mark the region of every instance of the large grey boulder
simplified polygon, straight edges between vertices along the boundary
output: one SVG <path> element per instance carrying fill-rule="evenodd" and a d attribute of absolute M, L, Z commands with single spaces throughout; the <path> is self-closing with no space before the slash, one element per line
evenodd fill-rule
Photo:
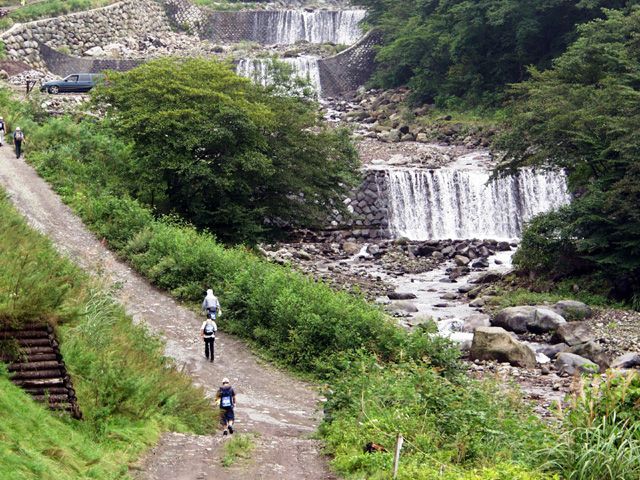
<path fill-rule="evenodd" d="M 419 311 L 416 305 L 408 301 L 395 301 L 390 305 L 388 307 L 389 310 L 395 313 L 415 313 Z"/>
<path fill-rule="evenodd" d="M 566 352 L 562 352 L 557 355 L 555 365 L 556 368 L 560 374 L 567 373 L 565 374 L 572 375 L 577 372 L 593 373 L 597 373 L 599 369 L 598 365 L 587 359 L 575 354 Z"/>
<path fill-rule="evenodd" d="M 588 325 L 582 322 L 568 322 L 559 326 L 552 338 L 552 342 L 565 343 L 571 346 L 573 346 L 595 340 L 592 332 Z"/>
<path fill-rule="evenodd" d="M 490 318 L 489 315 L 483 314 L 474 314 L 464 319 L 464 324 L 462 330 L 465 332 L 473 333 L 477 328 L 482 327 L 487 327 L 491 326 Z"/>
<path fill-rule="evenodd" d="M 536 361 L 534 352 L 528 347 L 515 339 L 505 329 L 498 327 L 478 327 L 475 331 L 472 343 L 470 354 L 471 359 L 488 360 L 495 360 L 501 362 L 507 362 L 515 366 L 531 368 L 535 367 Z"/>
<path fill-rule="evenodd" d="M 573 320 L 581 320 L 589 317 L 593 314 L 591 308 L 587 305 L 585 303 L 573 300 L 563 300 L 558 302 L 551 308 L 566 319 Z"/>
<path fill-rule="evenodd" d="M 556 330 L 560 326 L 566 323 L 565 319 L 561 316 L 548 308 L 537 306 L 519 306 L 515 307 L 509 307 L 498 312 L 492 321 L 492 325 L 501 327 L 514 332 L 519 333 L 531 332 L 534 333 L 543 333 Z"/>
<path fill-rule="evenodd" d="M 611 362 L 610 358 L 599 345 L 592 341 L 583 343 L 570 347 L 569 352 L 588 359 L 599 365 L 603 371 L 607 369 Z"/>
<path fill-rule="evenodd" d="M 527 326 L 528 330 L 534 333 L 543 333 L 556 330 L 560 325 L 568 323 L 563 317 L 557 313 L 549 309 L 543 308 L 536 308 L 533 319 Z"/>
<path fill-rule="evenodd" d="M 634 352 L 630 352 L 625 354 L 614 359 L 611 363 L 611 368 L 620 369 L 640 368 L 640 353 Z"/>
<path fill-rule="evenodd" d="M 408 300 L 415 299 L 417 298 L 416 294 L 409 292 L 399 292 L 395 291 L 397 292 L 389 292 L 387 293 L 387 297 L 392 300 Z"/>
<path fill-rule="evenodd" d="M 518 333 L 524 333 L 528 331 L 527 325 L 533 321 L 535 317 L 536 307 L 532 306 L 518 306 L 516 307 L 509 307 L 498 312 L 491 322 L 493 326 L 504 328 L 504 329 Z"/>

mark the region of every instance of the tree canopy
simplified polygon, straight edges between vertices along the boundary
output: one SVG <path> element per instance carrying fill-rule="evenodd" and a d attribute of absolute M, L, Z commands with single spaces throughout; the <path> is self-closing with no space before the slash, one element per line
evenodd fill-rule
<path fill-rule="evenodd" d="M 557 212 L 544 215 L 533 221 L 524 233 L 522 247 L 516 258 L 520 265 L 531 270 L 558 276 L 597 271 L 602 273 L 612 284 L 617 295 L 628 299 L 640 286 L 640 6 L 627 12 L 607 10 L 607 18 L 593 21 L 579 28 L 579 38 L 554 63 L 552 69 L 542 72 L 533 67 L 531 80 L 515 86 L 511 130 L 501 139 L 509 160 L 501 167 L 505 171 L 525 165 L 547 166 L 566 169 L 575 199 L 572 204 Z"/>
<path fill-rule="evenodd" d="M 527 67 L 532 65 L 542 69 L 550 67 L 552 59 L 560 55 L 575 38 L 576 25 L 602 16 L 602 8 L 622 8 L 637 1 L 607 0 L 361 0 L 371 11 L 367 21 L 381 29 L 384 35 L 384 44 L 377 54 L 379 65 L 374 82 L 382 87 L 405 85 L 411 86 L 416 102 L 433 102 L 445 107 L 462 101 L 468 104 L 495 104 L 500 100 L 502 91 L 507 84 L 527 79 Z"/>
<path fill-rule="evenodd" d="M 135 165 L 128 174 L 138 180 L 135 196 L 164 213 L 175 212 L 200 227 L 206 227 L 224 240 L 253 242 L 275 231 L 275 225 L 314 226 L 326 219 L 327 212 L 342 204 L 341 200 L 357 177 L 357 156 L 346 131 L 326 128 L 319 116 L 316 105 L 308 100 L 272 93 L 273 88 L 266 89 L 236 75 L 229 64 L 203 59 L 174 59 L 151 61 L 129 72 L 109 74 L 109 83 L 95 92 L 96 101 L 107 104 L 109 121 L 118 133 L 132 142 Z"/>

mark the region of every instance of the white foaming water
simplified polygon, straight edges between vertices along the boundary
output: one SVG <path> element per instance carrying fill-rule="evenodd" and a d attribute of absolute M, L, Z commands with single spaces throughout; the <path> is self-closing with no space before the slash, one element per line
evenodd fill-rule
<path fill-rule="evenodd" d="M 406 169 L 388 169 L 390 213 L 390 227 L 394 235 L 416 240 L 437 239 L 462 239 L 481 238 L 512 239 L 520 236 L 524 222 L 536 215 L 559 207 L 571 201 L 566 186 L 566 176 L 560 172 L 537 171 L 532 169 L 523 169 L 517 175 L 489 182 L 489 172 L 485 170 L 466 170 L 442 168 L 434 170 Z"/>
<path fill-rule="evenodd" d="M 240 60 L 236 68 L 236 72 L 240 75 L 251 79 L 256 83 L 263 85 L 269 85 L 273 81 L 271 69 L 271 59 L 267 58 L 246 58 Z M 281 58 L 277 60 L 291 65 L 293 71 L 292 75 L 308 80 L 317 93 L 320 94 L 321 90 L 320 77 L 317 57 L 309 56 L 302 56 L 293 58 Z"/>
<path fill-rule="evenodd" d="M 366 10 L 313 11 L 309 12 L 300 10 L 280 10 L 276 11 L 266 12 L 255 15 L 253 29 L 256 38 L 264 38 L 264 43 L 279 45 L 293 44 L 297 42 L 304 41 L 315 44 L 326 43 L 344 44 L 349 45 L 354 43 L 361 37 L 362 33 L 358 25 L 365 15 Z"/>

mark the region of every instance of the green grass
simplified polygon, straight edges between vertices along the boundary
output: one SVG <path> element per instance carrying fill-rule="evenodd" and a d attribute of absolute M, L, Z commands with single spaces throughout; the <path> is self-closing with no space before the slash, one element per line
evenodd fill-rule
<path fill-rule="evenodd" d="M 247 434 L 234 434 L 229 440 L 224 443 L 223 450 L 222 465 L 225 467 L 229 467 L 236 463 L 250 459 L 252 453 L 255 448 L 255 443 L 253 438 Z"/>
<path fill-rule="evenodd" d="M 409 440 L 403 455 L 402 473 L 406 479 L 420 471 L 421 478 L 435 478 L 442 469 L 452 478 L 538 478 L 531 446 L 546 443 L 545 430 L 513 396 L 494 393 L 496 386 L 469 381 L 461 371 L 458 350 L 426 328 L 410 333 L 398 328 L 378 307 L 368 304 L 363 298 L 334 291 L 328 286 L 287 267 L 268 263 L 243 246 L 225 247 L 210 233 L 198 231 L 177 218 L 155 218 L 149 209 L 128 196 L 130 179 L 117 173 L 127 171 L 126 163 L 133 160 L 124 141 L 111 133 L 108 125 L 65 118 L 48 120 L 32 126 L 29 159 L 97 235 L 104 239 L 140 273 L 181 300 L 199 302 L 204 288 L 211 287 L 219 295 L 225 314 L 225 330 L 243 337 L 276 362 L 327 383 L 326 420 L 321 430 L 337 471 L 349 478 L 387 478 L 390 470 L 389 456 L 362 455 L 362 446 L 372 440 L 389 448 L 398 430 Z M 30 117 L 26 111 L 21 118 L 36 118 L 37 112 Z"/>

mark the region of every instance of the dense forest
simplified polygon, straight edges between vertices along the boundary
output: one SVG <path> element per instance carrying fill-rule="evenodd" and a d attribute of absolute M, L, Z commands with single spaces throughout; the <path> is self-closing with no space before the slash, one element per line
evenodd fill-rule
<path fill-rule="evenodd" d="M 640 8 L 637 1 L 544 1 L 506 0 L 454 1 L 450 0 L 393 2 L 372 0 L 363 2 L 371 11 L 368 22 L 384 32 L 384 43 L 377 53 L 378 70 L 372 83 L 383 87 L 410 86 L 414 103 L 432 103 L 444 109 L 484 108 L 502 110 L 504 134 L 497 145 L 507 153 L 499 173 L 513 173 L 513 167 L 531 165 L 566 169 L 575 201 L 567 208 L 535 218 L 527 229 L 516 261 L 523 269 L 553 280 L 581 277 L 584 284 L 639 306 L 640 270 L 640 220 L 636 206 L 640 204 L 638 127 L 640 120 Z"/>

